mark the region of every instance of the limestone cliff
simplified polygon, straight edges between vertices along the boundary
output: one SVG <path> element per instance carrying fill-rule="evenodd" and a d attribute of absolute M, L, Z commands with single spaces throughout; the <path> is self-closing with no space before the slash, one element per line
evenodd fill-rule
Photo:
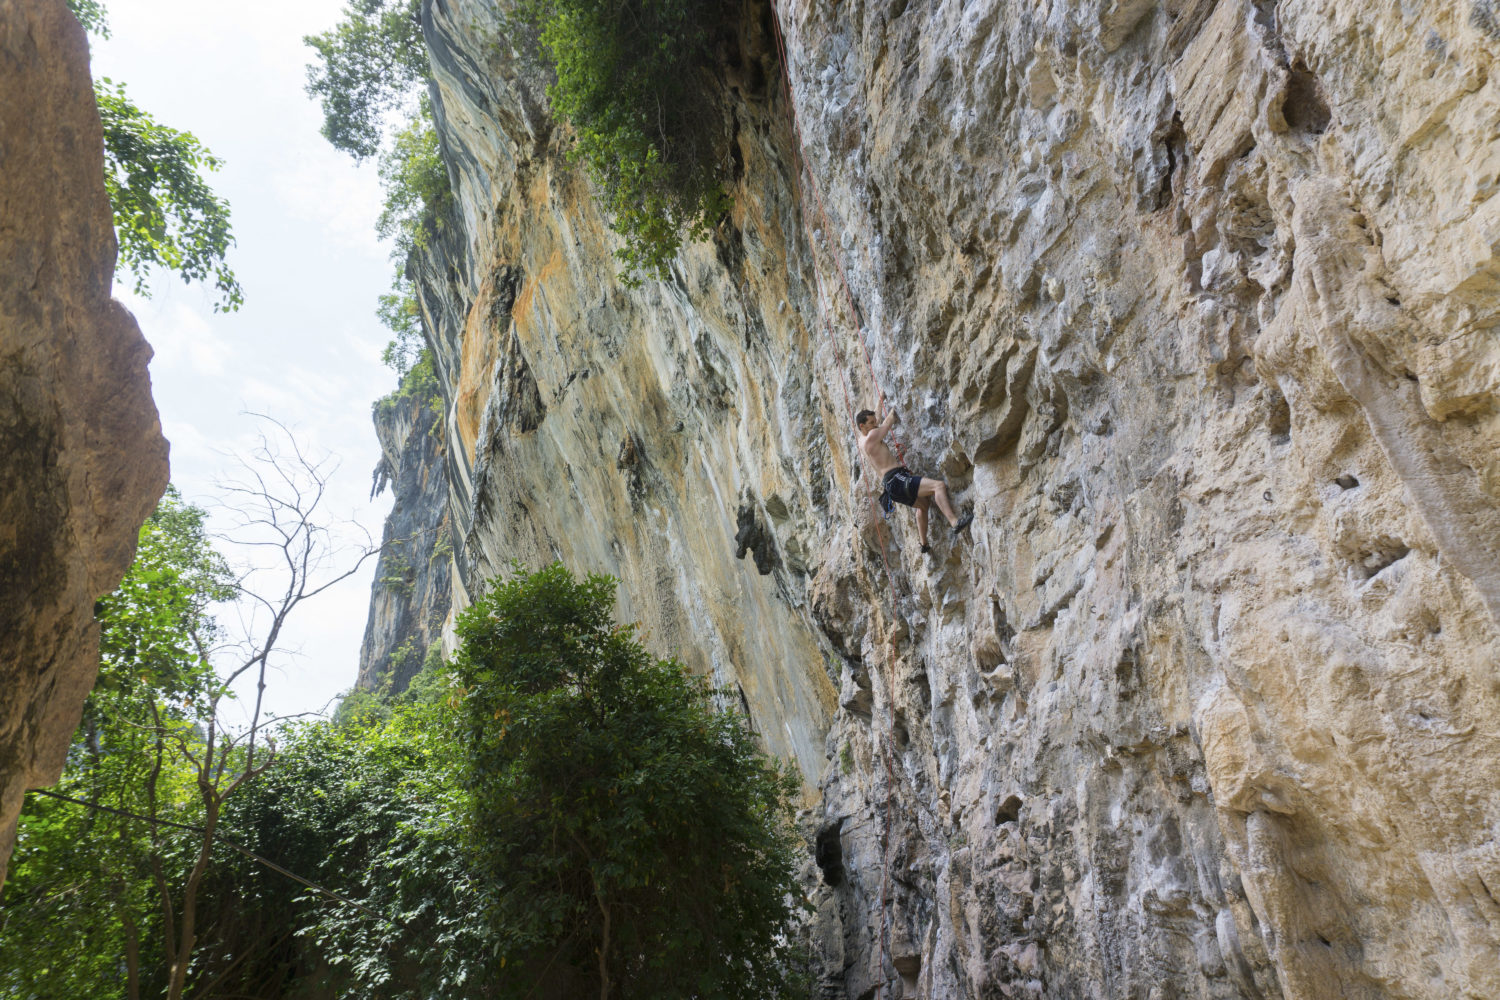
<path fill-rule="evenodd" d="M 1500 411 L 1500 79 L 1500 17 L 1487 0 L 1347 5 L 1333 0 L 948 0 L 745 5 L 717 85 L 736 168 L 734 209 L 710 243 L 685 249 L 668 280 L 631 291 L 614 278 L 614 240 L 546 107 L 543 83 L 486 0 L 429 0 L 424 9 L 439 126 L 462 220 L 417 265 L 443 389 L 458 604 L 513 557 L 617 574 L 623 612 L 741 697 L 769 747 L 801 765 L 815 822 L 820 986 L 827 997 L 1431 998 L 1500 996 L 1500 683 Z M 978 516 L 969 534 L 920 555 L 908 511 L 879 522 L 853 446 L 851 411 L 881 398 L 900 412 L 899 435 L 912 468 L 947 478 Z"/>
<path fill-rule="evenodd" d="M 94 600 L 116 587 L 133 558 L 138 531 L 167 484 L 167 455 L 146 369 L 151 353 L 131 315 L 110 296 L 116 249 L 111 212 L 103 182 L 103 138 L 90 78 L 86 37 L 62 0 L 0 0 L 0 248 L 0 606 L 0 883 L 3 879 L 25 789 L 56 782 L 98 667 L 98 628 L 93 616 Z"/>
<path fill-rule="evenodd" d="M 452 540 L 447 511 L 448 489 L 443 466 L 444 440 L 440 432 L 441 396 L 436 392 L 409 389 L 377 402 L 372 415 L 382 454 L 372 492 L 375 496 L 391 486 L 394 504 L 385 526 L 375 572 L 371 609 L 361 648 L 357 689 L 372 690 L 387 686 L 392 693 L 403 692 L 422 665 L 428 651 L 438 641 L 451 604 Z"/>

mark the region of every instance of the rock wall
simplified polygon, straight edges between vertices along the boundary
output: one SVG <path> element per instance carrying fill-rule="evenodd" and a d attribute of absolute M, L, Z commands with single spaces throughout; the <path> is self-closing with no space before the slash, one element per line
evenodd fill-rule
<path fill-rule="evenodd" d="M 167 448 L 151 396 L 147 365 L 151 353 L 131 315 L 109 297 L 116 251 L 110 207 L 103 186 L 103 140 L 89 73 L 87 41 L 63 0 L 0 0 L 0 225 L 0 476 L 0 883 L 4 877 L 25 789 L 56 782 L 99 663 L 93 602 L 118 584 L 133 557 L 138 531 L 167 483 Z"/>
<path fill-rule="evenodd" d="M 415 392 L 400 398 L 394 395 L 375 404 L 373 419 L 382 454 L 371 495 L 379 495 L 389 484 L 393 493 L 393 509 L 384 526 L 381 550 L 377 560 L 370 613 L 361 648 L 357 689 L 374 690 L 387 686 L 391 693 L 401 693 L 420 669 L 430 648 L 439 642 L 451 601 L 453 541 L 447 512 L 448 488 L 444 470 L 444 439 L 440 431 L 443 406 L 439 393 Z"/>
<path fill-rule="evenodd" d="M 631 291 L 614 278 L 612 237 L 544 104 L 543 79 L 487 0 L 427 0 L 439 125 L 462 220 L 418 264 L 424 311 L 443 383 L 457 603 L 515 558 L 616 574 L 624 614 L 739 695 L 769 747 L 802 767 L 821 883 L 814 895 L 821 992 L 825 997 L 1435 998 L 1500 996 L 1500 683 L 1500 410 L 1500 221 L 1500 17 L 1487 0 L 1351 5 L 1328 0 L 947 0 L 744 5 L 718 81 L 736 205 L 710 243 L 685 249 L 668 280 Z M 978 517 L 968 533 L 920 555 L 908 511 L 879 520 L 853 446 L 852 410 L 888 400 L 911 467 L 947 479 Z"/>

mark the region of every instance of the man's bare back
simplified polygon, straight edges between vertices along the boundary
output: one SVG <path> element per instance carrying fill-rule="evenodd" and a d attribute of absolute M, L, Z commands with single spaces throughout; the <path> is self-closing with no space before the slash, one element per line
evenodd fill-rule
<path fill-rule="evenodd" d="M 884 441 L 897 419 L 893 410 L 883 421 L 877 422 L 873 411 L 863 410 L 856 417 L 856 427 L 859 434 L 859 448 L 869 461 L 881 481 L 885 497 L 894 502 L 913 507 L 916 511 L 920 544 L 923 552 L 928 552 L 927 521 L 929 507 L 934 499 L 956 534 L 964 529 L 972 519 L 972 513 L 959 517 L 952 506 L 945 481 L 916 475 L 905 467 Z"/>

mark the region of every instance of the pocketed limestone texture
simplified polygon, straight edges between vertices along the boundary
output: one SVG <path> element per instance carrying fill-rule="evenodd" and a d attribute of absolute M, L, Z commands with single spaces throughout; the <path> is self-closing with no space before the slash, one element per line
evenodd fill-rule
<path fill-rule="evenodd" d="M 167 451 L 151 396 L 147 365 L 151 353 L 131 315 L 109 297 L 116 251 L 110 208 L 103 185 L 103 139 L 91 85 L 86 37 L 62 0 L 0 0 L 0 252 L 0 610 L 0 882 L 4 875 L 24 791 L 57 780 L 99 662 L 93 602 L 118 584 L 133 557 L 138 531 L 167 484 Z"/>
<path fill-rule="evenodd" d="M 795 759 L 807 780 L 819 987 L 825 997 L 1420 998 L 1500 997 L 1500 410 L 1500 80 L 1500 14 L 1481 2 L 1347 4 L 1329 0 L 1099 0 L 745 3 L 715 80 L 736 205 L 710 242 L 685 249 L 668 279 L 631 290 L 615 279 L 614 237 L 546 104 L 543 77 L 484 0 L 431 0 L 424 8 L 439 126 L 461 217 L 415 264 L 446 400 L 447 464 L 459 604 L 514 558 L 618 575 L 623 614 L 740 699 L 771 750 Z M 901 414 L 896 431 L 912 469 L 946 478 L 977 519 L 961 540 L 936 524 L 933 556 L 920 555 L 909 511 L 879 518 L 853 445 L 852 412 L 883 398 Z"/>

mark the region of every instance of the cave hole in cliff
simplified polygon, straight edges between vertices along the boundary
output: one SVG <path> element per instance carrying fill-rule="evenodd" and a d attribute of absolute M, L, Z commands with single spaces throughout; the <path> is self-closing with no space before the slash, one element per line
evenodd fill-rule
<path fill-rule="evenodd" d="M 892 737 L 897 747 L 903 750 L 907 748 L 910 742 L 910 735 L 907 724 L 905 712 L 898 710 L 894 715 L 892 727 Z"/>
<path fill-rule="evenodd" d="M 1023 803 L 1020 797 L 1011 794 L 1002 802 L 996 814 L 995 824 L 999 826 L 1018 822 Z"/>
<path fill-rule="evenodd" d="M 1268 408 L 1267 429 L 1271 436 L 1272 443 L 1280 445 L 1290 442 L 1291 416 L 1289 404 L 1284 395 L 1276 387 L 1269 387 L 1266 401 Z"/>
<path fill-rule="evenodd" d="M 916 703 L 922 710 L 929 710 L 932 704 L 932 694 L 930 681 L 926 673 L 922 672 L 915 675 L 911 680 L 917 696 Z"/>
<path fill-rule="evenodd" d="M 1359 481 L 1355 476 L 1348 474 L 1339 476 L 1335 479 L 1335 483 L 1343 490 L 1347 491 L 1356 488 L 1360 485 Z"/>
<path fill-rule="evenodd" d="M 814 860 L 821 872 L 825 884 L 831 887 L 836 887 L 842 883 L 844 878 L 843 855 L 841 840 L 842 818 L 832 823 L 824 826 L 816 835 L 814 849 Z"/>
<path fill-rule="evenodd" d="M 1138 658 L 1135 649 L 1126 648 L 1116 662 L 1114 670 L 1115 681 L 1118 686 L 1118 696 L 1123 700 L 1128 700 L 1132 695 L 1137 684 L 1138 670 Z M 1172 532 L 1176 535 L 1176 529 Z"/>
<path fill-rule="evenodd" d="M 900 995 L 902 998 L 919 996 L 919 980 L 922 964 L 920 954 L 907 954 L 893 957 L 893 966 L 901 981 L 902 991 Z"/>
<path fill-rule="evenodd" d="M 1320 135 L 1327 131 L 1331 121 L 1331 113 L 1317 79 L 1299 59 L 1290 66 L 1282 109 L 1282 115 L 1289 128 L 1296 133 L 1307 135 Z"/>

